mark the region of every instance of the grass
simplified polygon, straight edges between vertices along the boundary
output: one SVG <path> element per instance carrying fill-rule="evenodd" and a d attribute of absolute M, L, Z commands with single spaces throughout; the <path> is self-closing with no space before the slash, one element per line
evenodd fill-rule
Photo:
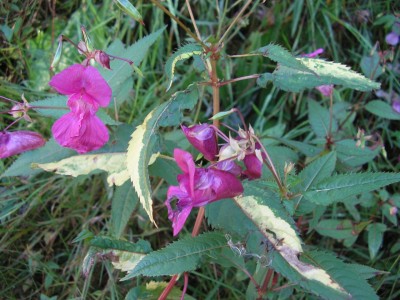
<path fill-rule="evenodd" d="M 141 279 L 124 282 L 118 281 L 124 274 L 114 270 L 110 262 L 102 257 L 97 257 L 97 262 L 86 280 L 82 274 L 82 263 L 89 247 L 82 241 L 72 242 L 85 229 L 97 234 L 109 231 L 112 191 L 105 183 L 105 175 L 94 175 L 71 178 L 45 173 L 33 177 L 0 178 L 0 299 L 123 299 L 130 288 L 140 284 Z M 47 83 L 52 75 L 48 68 L 57 45 L 56 38 L 61 32 L 76 41 L 80 38 L 79 25 L 85 24 L 97 48 L 103 49 L 116 38 L 129 44 L 165 25 L 169 25 L 163 37 L 153 46 L 140 67 L 145 77 L 135 79 L 130 99 L 121 106 L 118 112 L 118 120 L 137 125 L 149 109 L 166 100 L 175 92 L 183 89 L 192 81 L 202 81 L 197 70 L 189 63 L 179 65 L 176 72 L 177 77 L 170 92 L 165 94 L 166 79 L 163 68 L 166 60 L 173 51 L 190 40 L 185 33 L 164 14 L 148 1 L 137 1 L 146 26 L 140 26 L 121 13 L 111 0 L 103 1 L 24 1 L 11 0 L 0 3 L 2 25 L 0 35 L 0 95 L 18 100 L 23 92 L 29 101 L 45 98 L 50 92 Z M 282 45 L 297 55 L 310 52 L 321 47 L 325 49 L 324 58 L 347 64 L 359 72 L 361 59 L 378 41 L 381 50 L 389 49 L 383 39 L 390 30 L 387 16 L 399 9 L 393 1 L 307 1 L 283 1 L 249 6 L 253 16 L 238 24 L 233 30 L 236 34 L 226 42 L 229 46 L 219 65 L 219 78 L 226 79 L 273 70 L 273 62 L 261 57 L 233 58 L 228 55 L 248 53 L 271 42 Z M 260 90 L 252 79 L 221 88 L 222 108 L 238 107 L 255 129 L 265 137 L 273 135 L 273 131 L 283 131 L 289 136 L 308 140 L 309 136 L 305 129 L 307 114 L 306 99 L 318 97 L 311 90 L 294 95 L 271 88 Z M 331 239 L 320 237 L 315 231 L 307 235 L 306 244 L 321 246 L 334 251 L 350 261 L 364 264 L 389 273 L 373 278 L 370 282 L 383 300 L 399 298 L 399 259 L 400 251 L 398 227 L 386 220 L 389 230 L 385 233 L 383 246 L 377 257 L 371 261 L 369 254 L 366 233 L 360 236 L 354 246 L 349 248 Z M 374 117 L 362 110 L 362 105 L 376 96 L 338 88 L 337 101 L 346 100 L 357 106 L 354 124 L 370 131 L 379 131 L 386 146 L 387 158 L 380 157 L 364 168 L 399 172 L 398 151 L 400 144 L 399 124 Z M 189 294 L 198 299 L 244 299 L 247 283 L 239 271 L 206 266 L 190 275 Z M 148 239 L 155 250 L 171 242 L 170 226 L 163 203 L 166 189 L 164 184 L 155 195 L 155 213 L 160 229 L 153 229 L 141 209 L 136 209 L 123 238 L 132 241 L 140 237 Z M 192 1 L 198 27 L 205 40 L 221 35 L 243 5 L 244 1 L 201 1 Z M 326 210 L 325 215 L 333 217 L 346 216 L 353 219 L 358 212 L 360 221 L 367 221 L 376 217 L 384 219 L 377 205 L 358 207 L 356 212 L 341 204 Z M 211 113 L 211 93 L 206 87 L 203 92 L 202 110 L 187 116 L 188 120 L 204 121 Z M 164 5 L 191 28 L 189 15 L 183 1 L 167 0 Z M 383 90 L 400 92 L 399 80 L 394 71 L 390 70 L 379 78 Z M 51 121 L 32 114 L 34 122 L 29 128 L 42 132 L 49 138 Z M 79 59 L 71 46 L 66 45 L 59 70 Z M 0 124 L 9 124 L 12 120 L 10 115 L 1 114 Z M 0 162 L 0 172 L 12 164 L 13 158 Z M 371 201 L 383 205 L 381 190 Z M 385 192 L 392 195 L 399 192 L 399 186 L 392 186 Z M 398 64 L 399 52 L 397 47 L 392 65 Z M 9 109 L 7 103 L 0 102 L 0 110 Z M 295 299 L 308 297 L 297 293 Z M 17 127 L 24 128 L 28 125 L 22 122 Z M 355 135 L 357 127 L 348 129 Z M 290 288 L 281 291 L 282 298 Z"/>

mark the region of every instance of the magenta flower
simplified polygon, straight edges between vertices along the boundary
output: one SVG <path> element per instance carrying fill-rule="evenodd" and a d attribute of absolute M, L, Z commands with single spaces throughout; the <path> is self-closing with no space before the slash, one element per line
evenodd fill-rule
<path fill-rule="evenodd" d="M 39 134 L 35 132 L 29 131 L 16 131 L 14 132 L 0 132 L 0 157 L 1 159 L 9 157 L 20 153 L 38 148 L 43 146 L 46 142 L 44 138 Z"/>
<path fill-rule="evenodd" d="M 78 64 L 75 64 L 54 76 L 48 84 L 54 88 L 60 93 L 68 96 L 67 106 L 72 110 L 55 122 L 52 128 L 53 135 L 58 143 L 63 146 L 74 149 L 79 153 L 84 153 L 101 148 L 108 141 L 109 137 L 107 129 L 100 119 L 95 115 L 99 107 L 106 107 L 110 102 L 112 93 L 111 89 L 96 68 L 89 66 L 86 67 Z"/>
<path fill-rule="evenodd" d="M 73 111 L 59 118 L 53 125 L 52 130 L 54 138 L 61 146 L 73 149 L 77 151 L 80 154 L 95 150 L 101 148 L 108 141 L 109 137 L 108 131 L 106 127 L 96 115 L 88 113 L 84 114 L 75 114 Z"/>
<path fill-rule="evenodd" d="M 313 58 L 324 52 L 324 49 L 323 48 L 319 48 L 314 51 L 310 53 L 305 54 L 303 55 L 304 57 Z"/>
<path fill-rule="evenodd" d="M 400 113 L 400 101 L 398 100 L 393 100 L 392 105 L 393 110 L 397 112 L 398 113 Z"/>
<path fill-rule="evenodd" d="M 234 197 L 240 195 L 243 191 L 243 187 L 241 183 L 232 173 L 212 168 L 196 168 L 192 155 L 184 150 L 178 149 L 174 149 L 174 157 L 183 174 L 178 175 L 179 186 L 170 186 L 167 193 L 167 199 L 165 203 L 168 209 L 168 218 L 172 221 L 173 233 L 174 236 L 180 232 L 193 207 L 200 207 L 212 202 L 222 199 Z M 171 201 L 176 198 L 177 200 L 174 210 L 171 208 Z"/>
<path fill-rule="evenodd" d="M 201 124 L 199 125 L 194 125 L 189 128 L 183 125 L 181 127 L 185 135 L 188 140 L 197 150 L 203 154 L 206 159 L 210 161 L 214 161 L 218 153 L 218 149 L 217 138 L 214 128 L 207 124 Z"/>

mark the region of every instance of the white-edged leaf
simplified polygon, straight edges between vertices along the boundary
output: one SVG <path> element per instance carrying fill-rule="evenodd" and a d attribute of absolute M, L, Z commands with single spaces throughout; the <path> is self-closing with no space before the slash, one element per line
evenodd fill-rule
<path fill-rule="evenodd" d="M 165 70 L 166 74 L 169 79 L 167 90 L 169 90 L 172 84 L 173 79 L 175 71 L 175 67 L 177 63 L 178 62 L 182 60 L 188 59 L 194 56 L 195 55 L 201 55 L 203 51 L 201 46 L 197 44 L 190 43 L 185 45 L 180 48 L 169 57 L 165 65 Z"/>
<path fill-rule="evenodd" d="M 160 105 L 148 114 L 142 124 L 138 126 L 132 134 L 127 153 L 127 165 L 130 177 L 141 202 L 151 221 L 155 223 L 153 218 L 151 192 L 151 187 L 149 179 L 148 168 L 152 155 L 157 152 L 156 144 L 159 137 L 158 132 L 158 127 L 173 126 L 177 125 L 181 122 L 182 115 L 181 111 L 184 109 L 192 109 L 198 99 L 198 93 L 196 85 L 192 85 L 185 91 L 179 92 L 172 96 L 172 99 Z"/>
<path fill-rule="evenodd" d="M 114 184 L 118 186 L 123 184 L 125 181 L 129 180 L 129 175 L 126 166 L 126 153 L 102 153 L 100 154 L 90 154 L 73 156 L 51 163 L 34 163 L 33 166 L 40 168 L 46 171 L 53 172 L 63 175 L 70 175 L 74 177 L 81 175 L 86 175 L 96 170 L 105 171 L 109 173 L 107 181 L 110 186 Z"/>

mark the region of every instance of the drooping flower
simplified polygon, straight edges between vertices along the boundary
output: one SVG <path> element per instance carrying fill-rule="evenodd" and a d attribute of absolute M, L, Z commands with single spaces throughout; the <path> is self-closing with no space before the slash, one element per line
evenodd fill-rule
<path fill-rule="evenodd" d="M 36 149 L 43 146 L 46 142 L 44 138 L 38 133 L 30 131 L 15 131 L 13 132 L 0 132 L 0 157 L 1 159 L 5 158 L 27 151 L 31 150 Z"/>
<path fill-rule="evenodd" d="M 67 104 L 71 112 L 63 116 L 53 124 L 52 131 L 57 142 L 62 146 L 74 149 L 79 153 L 84 153 L 101 148 L 108 141 L 109 137 L 107 129 L 100 119 L 95 115 L 99 107 L 106 107 L 111 100 L 112 90 L 95 67 L 87 66 L 76 64 L 54 76 L 49 83 L 53 87 L 60 93 L 68 96 Z"/>
<path fill-rule="evenodd" d="M 200 152 L 203 154 L 206 159 L 210 161 L 214 161 L 218 153 L 218 149 L 217 138 L 214 128 L 207 124 L 199 124 L 201 125 L 196 125 L 189 127 L 182 125 L 181 128 L 189 142 Z"/>
<path fill-rule="evenodd" d="M 109 137 L 108 131 L 106 127 L 98 117 L 94 114 L 86 113 L 82 114 L 78 114 L 71 112 L 58 119 L 53 125 L 52 128 L 53 135 L 55 139 L 61 146 L 73 149 L 81 154 L 101 148 L 108 141 Z"/>
<path fill-rule="evenodd" d="M 184 150 L 178 149 L 174 149 L 174 157 L 183 174 L 178 175 L 179 186 L 170 186 L 167 193 L 167 199 L 165 203 L 168 209 L 168 217 L 172 222 L 174 236 L 180 232 L 193 207 L 200 207 L 212 202 L 222 199 L 234 197 L 240 195 L 243 191 L 243 187 L 240 181 L 232 173 L 212 168 L 196 168 L 192 155 Z M 173 210 L 171 203 L 172 199 L 178 199 Z"/>

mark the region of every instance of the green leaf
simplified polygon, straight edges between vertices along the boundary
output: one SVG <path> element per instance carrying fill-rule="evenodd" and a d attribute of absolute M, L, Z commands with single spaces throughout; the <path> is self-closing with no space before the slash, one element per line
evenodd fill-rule
<path fill-rule="evenodd" d="M 127 274 L 122 280 L 126 280 L 140 275 L 151 276 L 160 276 L 177 274 L 188 271 L 195 270 L 203 257 L 213 256 L 214 253 L 217 253 L 227 246 L 227 241 L 222 233 L 208 232 L 195 237 L 187 237 L 175 242 L 160 250 L 152 252 L 139 262 L 136 267 Z"/>
<path fill-rule="evenodd" d="M 273 44 L 268 45 L 263 47 L 255 51 L 255 52 L 267 57 L 276 62 L 280 64 L 279 68 L 283 66 L 300 71 L 313 73 L 313 71 L 306 66 L 299 60 L 294 56 L 287 50 L 281 46 Z"/>
<path fill-rule="evenodd" d="M 120 9 L 124 11 L 129 16 L 143 25 L 144 25 L 143 19 L 141 15 L 137 9 L 127 0 L 114 0 L 114 1 Z"/>
<path fill-rule="evenodd" d="M 365 265 L 357 264 L 346 264 L 347 268 L 348 269 L 349 269 L 360 275 L 361 277 L 365 279 L 369 279 L 373 277 L 378 275 L 387 274 L 388 272 L 383 271 L 375 269 L 371 267 Z"/>
<path fill-rule="evenodd" d="M 152 250 L 149 242 L 144 240 L 139 240 L 135 243 L 133 243 L 126 241 L 114 239 L 104 236 L 97 236 L 90 240 L 90 246 L 106 250 L 117 250 L 130 252 L 135 253 L 139 253 L 146 254 L 151 252 Z"/>
<path fill-rule="evenodd" d="M 367 173 L 343 174 L 332 176 L 322 181 L 315 187 L 310 190 L 305 192 L 304 196 L 310 201 L 322 205 L 328 205 L 334 202 L 342 201 L 344 199 L 348 197 L 375 190 L 390 184 L 392 184 L 400 181 L 400 173 L 391 173 L 377 172 L 375 173 L 369 172 Z"/>
<path fill-rule="evenodd" d="M 168 285 L 168 282 L 150 281 L 144 286 L 138 286 L 130 290 L 126 295 L 125 300 L 145 300 L 158 299 L 162 293 Z M 174 286 L 168 295 L 168 300 L 180 300 L 182 295 L 182 291 L 178 287 Z M 185 293 L 184 300 L 194 300 L 196 299 L 186 294 Z"/>
<path fill-rule="evenodd" d="M 63 175 L 70 175 L 74 177 L 81 175 L 86 175 L 94 171 L 99 170 L 105 171 L 109 173 L 107 181 L 110 186 L 114 184 L 117 185 L 122 185 L 125 181 L 129 180 L 129 175 L 126 166 L 126 153 L 101 153 L 99 154 L 90 154 L 73 156 L 51 163 L 33 163 L 31 167 L 37 167 L 47 171 Z"/>
<path fill-rule="evenodd" d="M 315 228 L 316 231 L 321 235 L 330 237 L 339 240 L 351 238 L 358 235 L 358 233 L 354 232 L 354 228 L 353 223 L 349 220 L 345 219 L 347 220 L 321 220 Z"/>
<path fill-rule="evenodd" d="M 315 134 L 319 137 L 324 138 L 328 136 L 331 132 L 336 132 L 338 128 L 336 120 L 332 118 L 331 127 L 329 129 L 330 123 L 330 115 L 329 110 L 324 108 L 320 105 L 315 100 L 309 99 L 308 102 L 308 112 L 309 122 Z"/>
<path fill-rule="evenodd" d="M 357 167 L 362 165 L 371 161 L 379 154 L 381 150 L 380 146 L 376 147 L 372 150 L 368 147 L 361 147 L 356 145 L 356 141 L 350 139 L 346 139 L 335 142 L 335 147 L 337 152 L 338 158 L 341 162 L 349 166 L 353 167 Z"/>
<path fill-rule="evenodd" d="M 268 81 L 272 81 L 275 86 L 285 91 L 300 92 L 306 89 L 328 84 L 341 85 L 345 87 L 363 91 L 368 91 L 379 88 L 380 84 L 369 79 L 353 71 L 347 66 L 337 63 L 325 61 L 320 59 L 302 58 L 298 58 L 296 59 L 316 74 L 301 71 L 291 68 L 285 66 L 281 66 L 272 73 L 265 73 L 260 76 L 257 81 L 258 85 L 262 87 L 266 87 Z"/>
<path fill-rule="evenodd" d="M 362 71 L 367 78 L 375 79 L 380 76 L 383 72 L 383 68 L 380 65 L 380 59 L 379 55 L 377 51 L 376 51 L 370 56 L 363 56 L 360 64 Z"/>
<path fill-rule="evenodd" d="M 382 244 L 384 231 L 385 232 L 387 230 L 387 226 L 385 224 L 379 223 L 373 223 L 368 225 L 367 229 L 368 233 L 368 246 L 371 260 L 375 258 Z"/>
<path fill-rule="evenodd" d="M 120 238 L 130 218 L 132 213 L 136 206 L 138 202 L 138 198 L 136 193 L 133 188 L 131 183 L 127 181 L 121 187 L 116 187 L 115 192 L 113 196 L 111 208 L 111 234 L 117 238 Z"/>
<path fill-rule="evenodd" d="M 137 67 L 145 57 L 151 47 L 157 40 L 165 29 L 167 27 L 163 27 L 139 40 L 127 48 L 124 45 L 120 40 L 115 40 L 106 50 L 107 53 L 126 59 L 132 60 Z M 110 62 L 112 71 L 103 68 L 99 68 L 99 71 L 110 86 L 113 92 L 112 99 L 115 98 L 118 106 L 125 100 L 124 97 L 118 97 L 121 90 L 126 84 L 127 79 L 131 81 L 133 69 L 127 62 L 115 59 Z M 109 107 L 113 108 L 114 104 L 112 100 Z"/>
<path fill-rule="evenodd" d="M 400 113 L 396 112 L 389 104 L 383 101 L 379 100 L 374 100 L 369 102 L 368 102 L 365 107 L 366 110 L 375 115 L 382 118 L 392 120 L 400 120 Z"/>
<path fill-rule="evenodd" d="M 277 140 L 286 145 L 300 152 L 309 157 L 313 157 L 317 155 L 322 152 L 323 149 L 309 144 L 308 143 L 291 140 L 284 138 L 277 138 Z"/>
<path fill-rule="evenodd" d="M 127 154 L 127 165 L 130 177 L 134 187 L 139 196 L 140 201 L 149 216 L 150 220 L 154 223 L 152 209 L 151 188 L 148 171 L 148 167 L 152 154 L 156 152 L 155 148 L 159 137 L 158 132 L 158 127 L 173 126 L 178 125 L 182 118 L 182 110 L 187 109 L 192 109 L 198 100 L 198 91 L 196 85 L 192 85 L 185 91 L 179 92 L 172 96 L 170 100 L 162 104 L 149 113 L 142 124 L 138 126 L 131 136 Z"/>
<path fill-rule="evenodd" d="M 165 70 L 166 74 L 169 79 L 167 90 L 168 91 L 171 87 L 177 62 L 183 60 L 188 59 L 196 55 L 200 56 L 202 54 L 203 50 L 201 46 L 197 44 L 190 43 L 185 45 L 177 50 L 174 54 L 169 57 L 165 65 Z"/>
<path fill-rule="evenodd" d="M 31 163 L 45 163 L 60 160 L 66 157 L 76 154 L 76 152 L 72 150 L 65 148 L 60 147 L 53 139 L 49 140 L 44 147 L 31 151 L 26 152 L 20 155 L 14 163 L 2 174 L 1 174 L 0 178 L 11 176 L 26 176 L 38 174 L 42 170 L 36 169 L 36 170 L 31 168 Z"/>

